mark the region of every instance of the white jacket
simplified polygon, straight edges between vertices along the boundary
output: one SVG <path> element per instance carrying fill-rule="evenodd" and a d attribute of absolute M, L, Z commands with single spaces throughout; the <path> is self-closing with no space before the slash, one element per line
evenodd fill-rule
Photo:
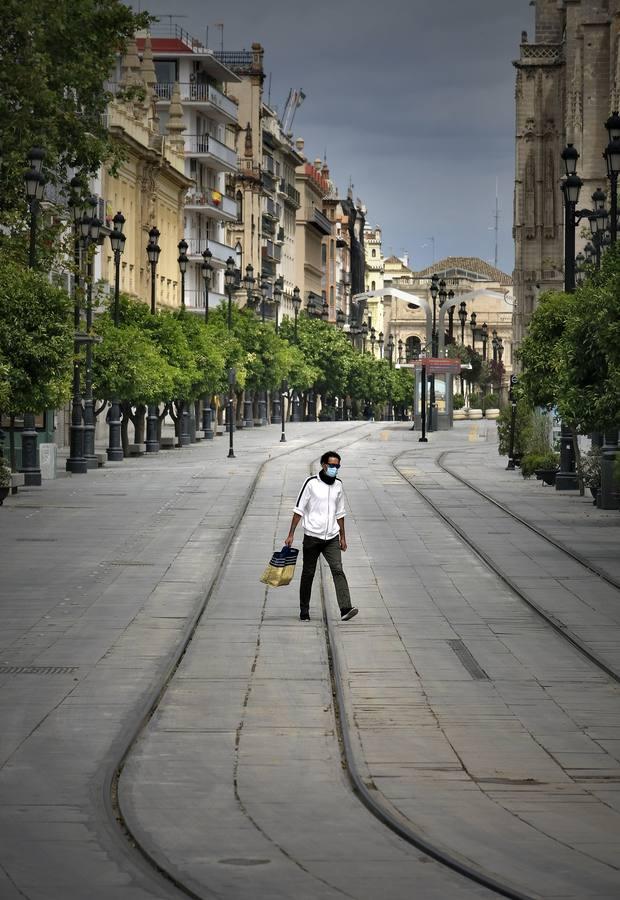
<path fill-rule="evenodd" d="M 337 520 L 345 516 L 343 488 L 338 477 L 331 486 L 320 479 L 319 475 L 313 475 L 306 480 L 300 492 L 293 512 L 301 516 L 305 534 L 325 540 L 329 540 L 339 534 L 339 528 Z"/>

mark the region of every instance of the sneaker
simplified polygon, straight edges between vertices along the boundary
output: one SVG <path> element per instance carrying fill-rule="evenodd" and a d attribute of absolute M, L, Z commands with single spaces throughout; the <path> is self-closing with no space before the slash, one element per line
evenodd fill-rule
<path fill-rule="evenodd" d="M 301 611 L 300 616 L 300 620 L 303 621 L 310 621 L 310 616 L 308 611 Z"/>
<path fill-rule="evenodd" d="M 356 607 L 349 607 L 351 608 L 341 610 L 341 621 L 347 621 L 351 619 L 357 615 L 359 611 Z"/>

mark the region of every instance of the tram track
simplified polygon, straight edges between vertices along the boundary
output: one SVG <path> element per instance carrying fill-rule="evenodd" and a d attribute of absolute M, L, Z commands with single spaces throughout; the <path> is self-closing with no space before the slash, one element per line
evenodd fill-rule
<path fill-rule="evenodd" d="M 517 583 L 479 543 L 475 541 L 467 531 L 442 509 L 414 479 L 401 470 L 399 463 L 408 452 L 392 458 L 392 466 L 431 508 L 492 571 L 524 602 L 560 635 L 600 670 L 616 682 L 620 684 L 620 667 L 605 660 L 573 631 L 567 624 L 529 596 Z M 556 540 L 462 477 L 443 464 L 443 459 L 450 451 L 444 451 L 435 458 L 435 462 L 440 470 L 499 510 L 504 514 L 579 565 L 588 573 L 596 576 L 619 592 L 620 600 L 620 584 L 607 573 L 603 572 L 561 542 Z"/>
<path fill-rule="evenodd" d="M 495 895 L 520 900 L 533 900 L 535 895 L 527 894 L 461 859 L 426 839 L 422 831 L 416 830 L 415 825 L 394 813 L 377 792 L 367 786 L 357 766 L 346 714 L 345 689 L 339 664 L 337 646 L 326 608 L 322 584 L 321 598 L 337 731 L 346 777 L 355 796 L 380 823 L 412 847 L 471 882 L 487 889 Z M 224 550 L 221 563 L 214 575 L 208 591 L 192 618 L 160 684 L 153 690 L 138 719 L 132 726 L 122 754 L 106 777 L 105 800 L 110 819 L 126 843 L 141 856 L 143 862 L 183 896 L 201 900 L 214 895 L 206 885 L 193 884 L 186 874 L 161 864 L 133 833 L 123 813 L 119 797 L 119 783 L 125 764 L 162 700 L 190 645 L 211 598 L 216 591 L 225 573 L 227 555 Z M 616 681 L 620 681 L 620 675 L 609 668 L 567 633 L 565 628 L 528 599 L 463 532 L 413 481 L 399 470 L 398 462 L 406 454 L 400 454 L 390 462 L 398 473 L 497 575 L 531 607 L 594 663 Z M 228 540 L 227 547 L 232 545 L 254 496 L 267 463 L 312 446 L 308 444 L 303 448 L 295 447 L 276 454 L 262 464 L 251 485 Z M 443 466 L 444 453 L 438 457 L 438 464 L 444 472 L 471 489 L 527 527 L 528 523 Z M 357 426 L 338 433 L 340 447 L 348 447 L 366 438 L 367 433 L 345 444 L 339 438 L 364 426 Z M 532 526 L 533 531 L 579 562 L 579 557 Z M 324 443 L 323 437 L 312 444 Z M 602 575 L 590 567 L 592 574 Z"/>

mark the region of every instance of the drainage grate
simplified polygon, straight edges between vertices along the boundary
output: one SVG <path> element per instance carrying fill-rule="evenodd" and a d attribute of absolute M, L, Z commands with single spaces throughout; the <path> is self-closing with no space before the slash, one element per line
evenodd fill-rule
<path fill-rule="evenodd" d="M 154 565 L 153 563 L 140 561 L 130 560 L 112 560 L 104 563 L 105 565 L 116 566 L 150 566 Z"/>
<path fill-rule="evenodd" d="M 461 662 L 474 679 L 479 680 L 489 680 L 489 676 L 479 665 L 469 650 L 465 645 L 462 640 L 457 639 L 448 641 L 449 645 Z"/>
<path fill-rule="evenodd" d="M 41 675 L 64 674 L 70 674 L 78 670 L 79 666 L 0 666 L 0 675 L 5 674 L 28 674 Z"/>

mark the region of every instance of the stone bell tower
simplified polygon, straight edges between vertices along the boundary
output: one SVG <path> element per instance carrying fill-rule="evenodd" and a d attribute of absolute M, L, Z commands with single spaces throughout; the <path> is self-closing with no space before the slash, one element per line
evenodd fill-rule
<path fill-rule="evenodd" d="M 573 143 L 579 152 L 578 173 L 584 182 L 578 206 L 589 207 L 592 192 L 599 186 L 608 191 L 603 151 L 608 141 L 604 123 L 620 99 L 620 57 L 618 45 L 620 30 L 620 0 L 536 0 L 536 29 L 533 42 L 523 31 L 519 58 L 516 62 L 516 166 L 514 199 L 515 287 L 514 340 L 518 348 L 537 302 L 538 293 L 547 289 L 562 289 L 564 278 L 564 211 L 560 183 L 562 172 L 560 154 L 567 142 Z M 581 249 L 587 240 L 577 228 L 577 248 Z"/>

